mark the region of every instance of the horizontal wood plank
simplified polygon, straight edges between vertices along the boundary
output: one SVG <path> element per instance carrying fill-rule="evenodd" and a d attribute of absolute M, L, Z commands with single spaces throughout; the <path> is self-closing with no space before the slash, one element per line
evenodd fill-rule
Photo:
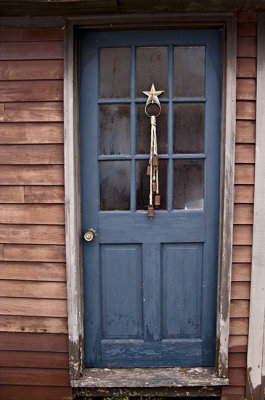
<path fill-rule="evenodd" d="M 254 36 L 254 38 L 257 34 L 257 26 L 256 22 L 239 22 L 237 26 L 237 36 L 244 36 L 249 37 Z"/>
<path fill-rule="evenodd" d="M 63 41 L 56 41 L 50 42 L 46 41 L 46 42 L 40 41 L 42 42 L 0 42 L 0 60 L 29 60 L 52 59 L 63 59 Z"/>
<path fill-rule="evenodd" d="M 257 52 L 256 37 L 238 37 L 237 44 L 237 56 L 240 57 L 256 57 Z"/>
<path fill-rule="evenodd" d="M 46 334 L 68 334 L 67 325 L 67 317 L 46 317 L 28 316 L 6 315 L 0 315 L 0 331 L 7 333 L 11 333 Z"/>
<path fill-rule="evenodd" d="M 229 353 L 228 364 L 229 362 L 229 367 L 242 367 L 246 368 L 247 364 L 247 355 L 244 353 L 231 353 L 230 355 Z"/>
<path fill-rule="evenodd" d="M 0 184 L 3 185 L 64 185 L 64 169 L 62 165 L 44 165 L 40 166 L 35 165 L 29 166 L 15 166 L 17 165 L 1 166 L 0 164 Z"/>
<path fill-rule="evenodd" d="M 67 317 L 67 305 L 65 300 L 58 300 L 40 299 L 18 298 L 6 298 L 0 297 L 0 315 L 34 316 L 39 317 L 41 316 L 46 317 Z"/>
<path fill-rule="evenodd" d="M 65 231 L 64 226 L 58 225 L 22 225 L 0 224 L 0 243 L 35 244 L 56 244 L 61 245 L 65 244 Z"/>
<path fill-rule="evenodd" d="M 27 60 L 16 61 L 10 60 L 12 61 L 0 61 L 0 80 L 7 81 L 26 80 L 59 79 L 63 79 L 63 60 L 33 60 L 35 61 Z"/>
<path fill-rule="evenodd" d="M 15 367 L 38 368 L 50 368 L 51 366 L 54 368 L 63 368 L 67 369 L 69 364 L 68 359 L 68 353 L 56 353 L 42 352 L 6 351 L 0 351 L 0 367 Z"/>
<path fill-rule="evenodd" d="M 232 386 L 244 386 L 246 381 L 246 369 L 244 368 L 231 368 L 228 370 L 228 374 L 229 384 Z"/>
<path fill-rule="evenodd" d="M 0 368 L 0 384 L 11 385 L 22 385 L 45 386 L 70 386 L 69 378 L 69 374 L 68 370 L 64 369 L 44 369 L 22 368 L 10 368 L 6 367 L 4 368 Z"/>
<path fill-rule="evenodd" d="M 45 144 L 62 143 L 64 142 L 63 133 L 63 124 L 55 122 L 54 123 L 44 122 L 38 123 L 31 122 L 33 123 L 0 123 L 0 144 Z"/>
<path fill-rule="evenodd" d="M 237 100 L 236 114 L 236 118 L 242 120 L 255 120 L 256 116 L 256 105 L 255 101 L 249 101 Z"/>
<path fill-rule="evenodd" d="M 249 316 L 249 300 L 236 300 L 232 299 L 231 302 L 231 306 L 230 315 L 232 318 L 247 317 Z"/>
<path fill-rule="evenodd" d="M 234 209 L 234 224 L 252 224 L 253 222 L 253 205 L 251 204 L 235 204 Z M 1 205 L 0 208 L 1 210 Z"/>
<path fill-rule="evenodd" d="M 231 299 L 250 299 L 250 282 L 232 282 L 231 289 Z"/>
<path fill-rule="evenodd" d="M 229 353 L 236 352 L 246 353 L 247 352 L 248 336 L 246 335 L 230 335 L 229 340 Z"/>
<path fill-rule="evenodd" d="M 257 20 L 257 15 L 258 15 L 257 11 L 253 10 L 249 10 L 247 11 L 240 11 L 238 14 L 238 23 L 245 22 L 256 22 Z"/>
<path fill-rule="evenodd" d="M 64 334 L 46 334 L 40 333 L 36 334 L 30 333 L 0 333 L 0 350 L 21 351 L 28 351 L 59 352 L 68 353 L 68 336 Z"/>
<path fill-rule="evenodd" d="M 64 225 L 65 218 L 64 215 L 64 205 L 46 204 L 0 204 L 0 223 L 7 224 L 43 224 L 45 225 L 52 224 Z"/>
<path fill-rule="evenodd" d="M 245 387 L 243 386 L 238 386 L 240 387 L 234 386 L 236 387 L 232 386 L 231 387 L 230 385 L 226 387 L 226 386 L 222 388 L 222 400 L 234 399 L 235 400 L 244 400 L 245 398 Z M 234 397 L 237 396 L 239 397 Z"/>
<path fill-rule="evenodd" d="M 0 42 L 25 41 L 44 41 L 63 40 L 63 32 L 62 28 L 51 28 L 53 27 L 45 28 L 38 27 L 30 28 L 6 28 L 2 27 L 0 30 Z"/>
<path fill-rule="evenodd" d="M 235 245 L 233 246 L 232 259 L 233 263 L 250 263 L 252 260 L 252 246 L 240 245 Z"/>
<path fill-rule="evenodd" d="M 61 282 L 36 282 L 30 281 L 8 280 L 0 280 L 0 291 L 1 297 L 31 298 L 35 298 L 37 299 L 41 298 L 48 299 L 67 299 L 66 288 L 66 284 Z"/>
<path fill-rule="evenodd" d="M 21 145 L 15 145 L 0 145 L 0 164 L 4 165 L 15 164 L 39 164 L 37 165 L 46 164 L 64 164 L 64 150 L 62 144 L 40 144 L 33 145 L 29 144 Z"/>
<path fill-rule="evenodd" d="M 240 120 L 236 122 L 236 142 L 239 143 L 255 143 L 255 135 L 256 125 L 255 121 Z"/>
<path fill-rule="evenodd" d="M 25 186 L 25 188 L 24 199 L 25 203 L 64 203 L 64 187 L 62 186 Z M 0 190 L 0 199 L 1 197 L 1 188 Z"/>
<path fill-rule="evenodd" d="M 33 261 L 50 262 L 54 263 L 59 262 L 65 262 L 65 246 L 51 245 L 24 245 L 8 244 L 4 245 L 3 257 L 4 261 Z"/>
<path fill-rule="evenodd" d="M 246 78 L 238 78 L 237 81 L 236 98 L 239 100 L 255 100 L 256 98 L 256 79 Z"/>
<path fill-rule="evenodd" d="M 236 164 L 235 169 L 235 184 L 245 184 L 247 185 L 254 184 L 255 176 L 255 170 L 254 165 L 248 164 Z"/>
<path fill-rule="evenodd" d="M 234 197 L 234 202 L 236 203 L 240 203 L 245 204 L 243 203 L 249 204 L 253 204 L 254 202 L 254 185 L 235 185 L 234 190 L 235 188 Z"/>
<path fill-rule="evenodd" d="M 4 251 L 3 244 L 0 244 L 0 260 L 3 260 L 4 256 Z"/>
<path fill-rule="evenodd" d="M 233 335 L 248 335 L 248 318 L 231 318 L 230 323 L 230 334 Z"/>
<path fill-rule="evenodd" d="M 236 144 L 235 155 L 235 162 L 238 163 L 249 163 L 247 164 L 255 163 L 255 145 L 253 144 Z"/>
<path fill-rule="evenodd" d="M 253 232 L 252 225 L 234 225 L 234 232 L 233 243 L 236 245 L 250 245 L 252 244 L 252 240 Z"/>
<path fill-rule="evenodd" d="M 72 391 L 71 387 L 50 387 L 44 386 L 40 387 L 26 386 L 15 386 L 11 384 L 10 386 L 8 385 L 2 386 L 1 390 L 2 396 L 3 394 L 4 399 L 13 400 L 20 400 L 24 399 L 37 400 L 57 400 L 61 399 L 66 400 L 72 400 Z"/>
<path fill-rule="evenodd" d="M 5 109 L 4 104 L 0 104 L 0 120 L 1 122 L 4 121 L 4 117 L 5 117 L 4 113 Z"/>
<path fill-rule="evenodd" d="M 22 186 L 0 186 L 0 203 L 23 203 L 24 201 L 24 187 Z"/>
<path fill-rule="evenodd" d="M 232 281 L 250 281 L 251 279 L 251 264 L 249 263 L 245 263 L 240 264 L 233 264 L 232 267 Z"/>
<path fill-rule="evenodd" d="M 237 77 L 242 78 L 255 78 L 257 73 L 256 62 L 256 58 L 237 57 Z"/>
<path fill-rule="evenodd" d="M 27 102 L 23 103 L 4 103 L 4 121 L 7 122 L 63 122 L 63 106 L 61 102 Z"/>
<path fill-rule="evenodd" d="M 2 102 L 9 102 L 30 101 L 28 102 L 37 101 L 62 101 L 63 97 L 63 80 L 30 80 L 28 81 L 2 81 L 0 87 L 0 98 Z"/>
<path fill-rule="evenodd" d="M 0 261 L 0 279 L 17 280 L 33 281 L 62 282 L 66 282 L 66 268 L 64 263 L 52 263 L 16 262 L 12 262 Z"/>

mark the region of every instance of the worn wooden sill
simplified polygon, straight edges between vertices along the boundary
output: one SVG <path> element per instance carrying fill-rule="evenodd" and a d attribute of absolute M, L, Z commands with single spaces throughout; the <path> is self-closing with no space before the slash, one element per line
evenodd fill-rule
<path fill-rule="evenodd" d="M 206 367 L 196 368 L 140 368 L 118 369 L 86 369 L 82 377 L 78 380 L 72 380 L 71 383 L 75 393 L 79 395 L 91 394 L 96 395 L 109 394 L 107 395 L 124 394 L 137 395 L 149 393 L 155 393 L 159 394 L 167 392 L 172 396 L 176 396 L 183 395 L 183 390 L 177 390 L 185 388 L 185 393 L 189 392 L 189 395 L 196 392 L 205 395 L 211 396 L 218 395 L 220 391 L 220 387 L 228 384 L 228 379 L 217 377 L 214 368 Z"/>

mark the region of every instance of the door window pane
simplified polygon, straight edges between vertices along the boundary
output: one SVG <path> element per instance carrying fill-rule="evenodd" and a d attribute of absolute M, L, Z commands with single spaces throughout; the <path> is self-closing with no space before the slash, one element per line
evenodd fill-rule
<path fill-rule="evenodd" d="M 205 50 L 204 46 L 183 46 L 181 47 L 174 47 L 174 77 L 173 75 L 174 88 L 173 89 L 174 97 L 190 97 L 205 96 Z"/>
<path fill-rule="evenodd" d="M 110 104 L 106 105 L 100 105 L 100 154 L 106 155 L 115 154 L 130 154 L 130 105 L 126 104 Z"/>
<path fill-rule="evenodd" d="M 151 87 L 152 83 L 154 83 L 156 90 L 164 90 L 164 96 L 168 95 L 168 47 L 136 47 L 136 97 L 143 97 L 142 91 L 148 91 Z"/>
<path fill-rule="evenodd" d="M 98 164 L 100 164 L 100 210 L 130 210 L 130 161 L 102 161 Z"/>
<path fill-rule="evenodd" d="M 136 124 L 137 128 L 136 149 L 137 154 L 150 154 L 150 145 L 151 131 L 150 118 L 146 115 L 144 110 L 145 108 L 145 104 L 137 104 L 136 110 L 137 114 L 136 118 L 137 118 Z M 167 131 L 168 121 L 168 104 L 161 104 L 161 113 L 156 120 L 157 126 L 157 134 L 158 154 L 168 154 L 168 135 Z"/>
<path fill-rule="evenodd" d="M 178 103 L 173 105 L 174 119 L 174 153 L 204 153 L 204 103 Z"/>
<path fill-rule="evenodd" d="M 100 75 L 99 98 L 115 98 L 130 97 L 131 67 L 131 48 L 100 48 Z"/>
<path fill-rule="evenodd" d="M 174 184 L 173 207 L 175 209 L 204 209 L 204 160 L 174 160 L 174 176 L 173 180 Z"/>
<path fill-rule="evenodd" d="M 149 203 L 149 177 L 146 173 L 148 164 L 148 160 L 137 160 L 136 163 L 136 206 L 137 210 L 147 210 Z M 159 189 L 160 199 L 161 205 L 156 207 L 159 209 L 167 209 L 167 160 L 159 160 Z"/>

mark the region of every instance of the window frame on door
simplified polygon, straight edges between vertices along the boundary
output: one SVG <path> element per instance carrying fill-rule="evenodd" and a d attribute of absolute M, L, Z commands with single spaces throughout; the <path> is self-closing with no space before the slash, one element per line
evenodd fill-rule
<path fill-rule="evenodd" d="M 224 378 L 223 383 L 227 385 L 229 326 L 231 279 L 233 224 L 234 170 L 236 104 L 236 19 L 233 13 L 211 14 L 127 14 L 80 17 L 67 18 L 65 29 L 64 105 L 65 143 L 65 209 L 67 286 L 70 378 L 72 385 L 82 384 L 82 377 L 84 370 L 84 350 L 83 291 L 81 235 L 81 205 L 80 182 L 79 137 L 79 103 L 78 62 L 79 57 L 78 38 L 80 30 L 99 31 L 154 29 L 222 29 L 223 34 L 222 45 L 222 104 L 221 108 L 220 181 L 219 247 L 218 264 L 217 318 L 216 329 L 216 358 L 215 375 L 220 378 Z"/>

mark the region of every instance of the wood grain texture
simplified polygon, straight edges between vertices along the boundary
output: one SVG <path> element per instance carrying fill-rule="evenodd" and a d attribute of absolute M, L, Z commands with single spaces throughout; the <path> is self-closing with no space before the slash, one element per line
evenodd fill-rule
<path fill-rule="evenodd" d="M 241 246 L 234 245 L 233 248 L 233 255 L 232 259 L 233 263 L 250 263 L 252 258 L 252 247 L 250 246 L 245 246 L 239 245 Z"/>
<path fill-rule="evenodd" d="M 237 60 L 237 77 L 240 78 L 256 78 L 257 71 L 256 64 L 256 58 L 250 58 L 242 57 L 238 57 Z"/>
<path fill-rule="evenodd" d="M 229 371 L 228 376 L 230 385 L 235 386 L 244 386 L 246 381 L 246 369 L 244 368 L 230 368 Z"/>
<path fill-rule="evenodd" d="M 0 97 L 2 102 L 37 101 L 62 101 L 63 97 L 63 80 L 35 80 L 33 81 L 2 81 L 0 87 Z"/>
<path fill-rule="evenodd" d="M 234 224 L 252 224 L 253 222 L 253 205 L 251 204 L 235 204 L 234 209 Z"/>
<path fill-rule="evenodd" d="M 229 356 L 229 366 L 232 367 L 242 367 L 246 368 L 247 360 L 246 354 L 244 353 L 231 353 Z"/>
<path fill-rule="evenodd" d="M 235 189 L 234 200 L 235 203 L 248 203 L 253 204 L 254 202 L 254 186 L 252 185 L 235 185 Z"/>
<path fill-rule="evenodd" d="M 3 259 L 6 261 L 31 261 L 52 262 L 65 262 L 65 246 L 51 245 L 26 245 L 4 244 L 4 254 Z"/>
<path fill-rule="evenodd" d="M 236 142 L 239 143 L 255 143 L 255 134 L 256 126 L 255 121 L 249 121 L 245 120 L 245 121 L 240 120 L 236 122 Z"/>
<path fill-rule="evenodd" d="M 249 165 L 251 164 L 246 165 L 242 164 L 237 164 L 235 167 L 235 184 L 245 184 L 247 185 L 254 184 L 255 174 L 255 169 L 254 165 Z"/>
<path fill-rule="evenodd" d="M 0 42 L 25 41 L 42 41 L 42 40 L 46 41 L 63 40 L 63 32 L 62 28 L 48 28 L 50 29 L 38 27 L 34 28 L 28 28 L 24 29 L 20 28 L 8 28 L 0 27 Z"/>
<path fill-rule="evenodd" d="M 238 100 L 255 100 L 256 98 L 256 81 L 255 79 L 243 78 L 238 78 L 237 81 L 237 88 L 236 95 Z"/>
<path fill-rule="evenodd" d="M 1 297 L 0 300 L 0 315 L 6 315 L 29 316 L 33 316 L 40 317 L 38 316 L 51 317 L 67 317 L 67 306 L 65 300 L 36 299 L 22 298 L 5 298 Z"/>
<path fill-rule="evenodd" d="M 254 38 L 257 34 L 257 26 L 256 22 L 239 22 L 237 26 L 237 35 L 238 37 L 243 36 L 249 37 L 254 36 Z"/>
<path fill-rule="evenodd" d="M 0 104 L 0 120 L 1 122 L 4 121 L 4 104 Z"/>
<path fill-rule="evenodd" d="M 237 163 L 247 163 L 252 164 L 250 163 L 255 163 L 255 145 L 253 144 L 236 144 L 235 157 L 236 164 Z"/>
<path fill-rule="evenodd" d="M 27 102 L 23 103 L 6 103 L 4 106 L 4 121 L 7 122 L 62 122 L 63 120 L 63 107 L 61 102 Z"/>
<path fill-rule="evenodd" d="M 4 332 L 15 333 L 22 333 L 20 332 L 31 334 L 67 334 L 67 318 L 50 317 L 46 317 L 7 315 L 0 315 L 0 331 Z"/>
<path fill-rule="evenodd" d="M 64 205 L 44 204 L 0 204 L 0 223 L 9 224 L 43 224 L 45 225 L 52 224 L 64 225 Z"/>
<path fill-rule="evenodd" d="M 252 225 L 234 225 L 234 232 L 233 243 L 236 245 L 251 245 L 252 243 L 252 238 L 253 232 Z"/>
<path fill-rule="evenodd" d="M 245 263 L 247 264 L 241 263 L 243 264 L 233 264 L 232 269 L 232 281 L 250 281 L 251 271 L 251 264 L 249 263 Z"/>
<path fill-rule="evenodd" d="M 66 299 L 66 284 L 59 282 L 40 282 L 12 280 L 0 280 L 0 292 L 2 297 L 32 298 L 57 299 Z"/>
<path fill-rule="evenodd" d="M 52 59 L 63 59 L 63 41 L 56 41 L 50 42 L 0 42 L 0 60 L 29 60 Z"/>
<path fill-rule="evenodd" d="M 0 145 L 0 164 L 4 165 L 15 164 L 23 165 L 24 164 L 50 164 L 48 165 L 57 164 L 63 164 L 64 155 L 63 152 L 63 144 L 49 144 L 33 145 L 29 144 L 21 145 L 23 144 L 17 145 L 11 144 L 13 145 Z"/>
<path fill-rule="evenodd" d="M 50 263 L 18 262 L 10 262 L 0 261 L 0 279 L 33 281 L 62 282 L 66 282 L 66 272 L 64 263 Z"/>
<path fill-rule="evenodd" d="M 50 368 L 51 366 L 54 368 L 61 368 L 68 369 L 68 353 L 57 353 L 41 352 L 7 351 L 1 351 L 0 362 L 0 367 L 15 367 L 38 368 Z"/>
<path fill-rule="evenodd" d="M 229 351 L 230 353 L 235 352 L 247 353 L 247 347 L 248 337 L 245 335 L 230 335 L 229 340 Z"/>
<path fill-rule="evenodd" d="M 64 181 L 64 171 L 63 166 L 59 165 L 45 165 L 41 166 L 37 165 L 27 166 L 15 166 L 17 165 L 1 166 L 0 164 L 0 184 L 3 185 L 63 185 Z"/>
<path fill-rule="evenodd" d="M 249 315 L 249 300 L 238 300 L 232 299 L 231 302 L 231 315 L 230 313 L 231 318 L 246 317 L 250 316 Z"/>
<path fill-rule="evenodd" d="M 243 318 L 243 317 L 241 318 L 231 318 L 230 323 L 230 334 L 233 335 L 247 335 L 248 333 L 248 318 Z"/>
<path fill-rule="evenodd" d="M 58 79 L 63 79 L 63 60 L 27 60 L 15 61 L 0 61 L 0 80 L 7 81 L 27 80 Z"/>
<path fill-rule="evenodd" d="M 237 119 L 248 120 L 255 120 L 256 114 L 256 106 L 255 101 L 244 101 L 238 100 L 237 102 L 237 106 L 236 115 Z"/>
<path fill-rule="evenodd" d="M 18 333 L 0 333 L 0 350 L 21 351 L 38 351 L 59 352 L 68 353 L 68 339 L 67 335 L 57 334 L 40 334 Z"/>
<path fill-rule="evenodd" d="M 4 255 L 4 251 L 3 244 L 0 244 L 0 260 L 3 260 Z"/>
<path fill-rule="evenodd" d="M 238 386 L 240 387 L 234 386 L 229 386 L 227 387 L 223 387 L 222 392 L 222 399 L 225 400 L 231 399 L 238 400 L 244 400 L 245 396 L 245 387 L 243 386 Z"/>
<path fill-rule="evenodd" d="M 24 201 L 24 187 L 22 186 L 0 186 L 0 203 L 23 203 Z"/>
<path fill-rule="evenodd" d="M 5 399 L 12 400 L 30 399 L 31 400 L 57 400 L 61 399 L 66 400 L 72 400 L 72 389 L 69 387 L 47 387 L 42 386 L 40 391 L 40 387 L 26 386 L 15 386 L 11 384 L 11 386 L 9 385 L 2 386 L 1 391 L 2 394 Z"/>
<path fill-rule="evenodd" d="M 17 368 L 11 368 L 5 367 L 0 369 L 0 384 L 11 385 L 22 385 L 45 386 L 69 386 L 69 374 L 67 369 L 49 369 Z"/>
<path fill-rule="evenodd" d="M 0 123 L 0 144 L 44 144 L 63 143 L 63 124 L 61 123 L 41 122 L 43 123 L 29 123 L 26 122 L 22 123 Z"/>
<path fill-rule="evenodd" d="M 257 51 L 256 37 L 238 37 L 237 48 L 237 56 L 240 57 L 256 57 Z"/>
<path fill-rule="evenodd" d="M 250 297 L 250 282 L 232 282 L 231 289 L 231 299 L 249 299 Z"/>
<path fill-rule="evenodd" d="M 25 186 L 24 191 L 25 189 L 24 198 L 25 203 L 64 203 L 64 187 L 62 186 L 45 186 L 47 187 L 39 186 Z M 1 188 L 0 190 L 0 200 L 1 198 Z"/>
<path fill-rule="evenodd" d="M 0 224 L 0 242 L 3 243 L 31 244 L 56 244 L 61 245 L 65 244 L 65 231 L 64 226 L 54 225 L 20 225 Z"/>

